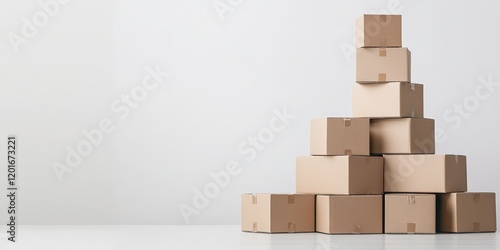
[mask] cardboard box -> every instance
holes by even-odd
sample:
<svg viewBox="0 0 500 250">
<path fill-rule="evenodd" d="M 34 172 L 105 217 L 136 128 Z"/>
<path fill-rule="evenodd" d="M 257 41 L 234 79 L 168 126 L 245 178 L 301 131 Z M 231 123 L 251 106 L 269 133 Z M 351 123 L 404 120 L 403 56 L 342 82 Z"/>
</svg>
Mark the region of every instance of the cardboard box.
<svg viewBox="0 0 500 250">
<path fill-rule="evenodd" d="M 416 234 L 434 234 L 436 230 L 436 198 L 434 194 L 385 194 L 385 233 Z"/>
<path fill-rule="evenodd" d="M 411 52 L 406 48 L 357 48 L 356 53 L 356 82 L 361 83 L 392 82 L 411 82 Z"/>
<path fill-rule="evenodd" d="M 368 118 L 319 118 L 311 120 L 310 137 L 310 151 L 311 155 L 370 155 L 369 133 L 370 127 L 370 122 Z"/>
<path fill-rule="evenodd" d="M 439 194 L 437 197 L 437 208 L 438 232 L 458 232 L 462 233 L 467 232 L 496 232 L 496 210 L 495 193 L 481 192 L 483 193 L 455 193 Z"/>
<path fill-rule="evenodd" d="M 315 195 L 295 194 L 242 194 L 241 198 L 241 231 L 254 232 L 280 233 L 301 232 L 315 232 Z"/>
<path fill-rule="evenodd" d="M 382 206 L 382 195 L 318 195 L 316 198 L 316 231 L 329 234 L 356 234 L 379 233 L 383 233 L 382 222 L 383 211 Z"/>
<path fill-rule="evenodd" d="M 387 119 L 370 119 L 370 154 L 431 154 L 435 153 L 435 127 L 433 119 L 411 118 L 391 118 Z"/>
<path fill-rule="evenodd" d="M 356 19 L 356 45 L 358 48 L 363 47 L 402 47 L 402 19 L 401 15 L 382 15 L 364 14 Z"/>
<path fill-rule="evenodd" d="M 359 156 L 306 156 L 304 157 L 297 157 L 296 164 L 296 193 L 325 194 L 383 194 L 383 157 Z"/>
<path fill-rule="evenodd" d="M 391 82 L 389 83 L 363 84 L 354 84 L 352 94 L 352 111 L 354 117 L 409 117 L 422 118 L 424 117 L 423 90 L 423 85 L 421 84 L 397 82 Z"/>
<path fill-rule="evenodd" d="M 461 155 L 384 155 L 384 192 L 400 192 L 423 193 L 438 193 L 461 192 L 467 191 L 466 157 Z"/>
</svg>

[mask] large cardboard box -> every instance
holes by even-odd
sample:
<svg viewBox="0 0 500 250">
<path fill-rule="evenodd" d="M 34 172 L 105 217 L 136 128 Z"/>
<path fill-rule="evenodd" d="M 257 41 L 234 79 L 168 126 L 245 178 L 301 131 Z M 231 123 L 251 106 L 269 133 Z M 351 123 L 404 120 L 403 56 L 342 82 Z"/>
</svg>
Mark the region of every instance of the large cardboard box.
<svg viewBox="0 0 500 250">
<path fill-rule="evenodd" d="M 367 118 L 318 118 L 311 120 L 310 136 L 310 151 L 311 155 L 369 155 L 370 146 L 369 141 L 370 120 Z"/>
<path fill-rule="evenodd" d="M 466 157 L 461 155 L 384 155 L 384 192 L 400 192 L 423 193 L 438 193 L 461 192 L 467 191 Z"/>
<path fill-rule="evenodd" d="M 383 233 L 382 222 L 383 222 L 382 195 L 318 195 L 316 198 L 316 231 L 329 234 L 358 234 L 379 233 Z"/>
<path fill-rule="evenodd" d="M 389 83 L 363 84 L 354 84 L 352 94 L 352 111 L 354 117 L 409 117 L 424 118 L 423 85 L 421 84 L 397 82 L 391 82 Z"/>
<path fill-rule="evenodd" d="M 356 45 L 358 48 L 363 47 L 402 47 L 402 19 L 401 15 L 384 15 L 364 14 L 356 19 Z"/>
<path fill-rule="evenodd" d="M 482 192 L 480 193 L 455 193 L 439 194 L 437 197 L 437 224 L 439 232 L 458 232 L 462 233 L 467 232 L 496 232 L 496 208 L 495 193 L 489 192 Z"/>
<path fill-rule="evenodd" d="M 383 194 L 383 157 L 359 156 L 307 156 L 303 157 L 297 157 L 296 164 L 296 193 L 323 194 L 343 194 L 347 195 L 354 194 Z"/>
<path fill-rule="evenodd" d="M 357 48 L 356 53 L 356 82 L 361 83 L 392 82 L 411 82 L 411 52 L 406 48 Z"/>
<path fill-rule="evenodd" d="M 436 231 L 436 198 L 434 194 L 385 194 L 385 233 L 418 234 L 434 234 Z"/>
<path fill-rule="evenodd" d="M 315 195 L 295 194 L 242 194 L 241 198 L 241 231 L 254 232 L 280 233 L 301 232 L 315 232 Z"/>
<path fill-rule="evenodd" d="M 433 119 L 411 118 L 390 118 L 386 119 L 370 119 L 370 154 L 431 154 L 435 153 L 435 127 Z"/>
</svg>

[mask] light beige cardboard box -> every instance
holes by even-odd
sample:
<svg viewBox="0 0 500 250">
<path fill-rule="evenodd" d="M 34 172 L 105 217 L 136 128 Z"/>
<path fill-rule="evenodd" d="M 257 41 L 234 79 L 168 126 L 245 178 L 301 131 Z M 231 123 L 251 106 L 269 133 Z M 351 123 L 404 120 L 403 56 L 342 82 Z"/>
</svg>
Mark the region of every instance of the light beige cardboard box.
<svg viewBox="0 0 500 250">
<path fill-rule="evenodd" d="M 384 192 L 433 193 L 466 192 L 467 188 L 466 157 L 461 155 L 384 155 Z"/>
<path fill-rule="evenodd" d="M 436 198 L 434 194 L 385 194 L 385 233 L 414 234 L 434 234 L 436 230 Z"/>
<path fill-rule="evenodd" d="M 438 232 L 457 232 L 461 233 L 470 232 L 496 232 L 496 208 L 495 193 L 489 192 L 482 192 L 478 193 L 450 193 L 437 195 L 437 220 Z"/>
<path fill-rule="evenodd" d="M 354 117 L 377 117 L 381 118 L 394 117 L 407 117 L 424 118 L 424 106 L 423 85 L 414 83 L 391 82 L 389 83 L 363 84 L 354 84 L 352 91 L 352 111 Z"/>
<path fill-rule="evenodd" d="M 382 195 L 316 195 L 316 231 L 328 234 L 374 234 L 383 232 L 382 224 L 383 220 Z"/>
<path fill-rule="evenodd" d="M 369 141 L 370 120 L 367 118 L 317 118 L 311 120 L 310 129 L 310 151 L 311 155 L 369 155 L 370 146 Z"/>
<path fill-rule="evenodd" d="M 241 227 L 242 231 L 253 232 L 280 233 L 311 232 L 315 232 L 315 196 L 304 194 L 242 194 L 241 199 Z"/>
<path fill-rule="evenodd" d="M 358 48 L 363 47 L 402 47 L 402 19 L 401 15 L 386 15 L 364 14 L 356 19 L 356 45 Z"/>
<path fill-rule="evenodd" d="M 419 118 L 390 118 L 386 119 L 370 119 L 370 154 L 431 154 L 435 153 L 435 127 L 433 119 Z"/>
<path fill-rule="evenodd" d="M 383 194 L 383 157 L 361 156 L 305 156 L 296 158 L 296 193 L 323 194 Z"/>
<path fill-rule="evenodd" d="M 356 48 L 356 82 L 361 83 L 393 82 L 411 82 L 411 52 L 406 48 Z"/>
</svg>

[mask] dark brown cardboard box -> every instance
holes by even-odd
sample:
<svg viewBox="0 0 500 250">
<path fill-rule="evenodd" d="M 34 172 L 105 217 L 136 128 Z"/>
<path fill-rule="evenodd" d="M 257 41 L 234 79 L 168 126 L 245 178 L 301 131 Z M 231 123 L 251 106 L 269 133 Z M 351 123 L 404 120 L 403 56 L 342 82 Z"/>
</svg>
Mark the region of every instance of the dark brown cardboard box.
<svg viewBox="0 0 500 250">
<path fill-rule="evenodd" d="M 315 195 L 297 194 L 242 194 L 241 199 L 241 231 L 254 232 L 280 233 L 301 232 L 315 232 Z"/>
<path fill-rule="evenodd" d="M 423 90 L 423 84 L 395 82 L 391 82 L 389 83 L 359 84 L 355 83 L 352 90 L 352 107 L 353 117 L 377 117 L 381 118 L 394 117 L 409 117 L 422 118 L 424 117 Z"/>
<path fill-rule="evenodd" d="M 496 232 L 496 206 L 495 193 L 489 192 L 473 193 L 467 192 L 465 193 L 450 193 L 437 195 L 437 206 L 438 232 L 458 232 L 462 233 L 467 232 Z"/>
<path fill-rule="evenodd" d="M 467 180 L 466 157 L 461 155 L 384 155 L 384 192 L 424 193 L 438 193 L 461 192 L 467 191 Z"/>
<path fill-rule="evenodd" d="M 435 128 L 433 119 L 411 118 L 390 118 L 386 119 L 370 119 L 370 154 L 431 154 L 435 153 Z"/>
<path fill-rule="evenodd" d="M 357 48 L 356 53 L 356 82 L 361 83 L 393 82 L 411 82 L 411 52 L 406 48 Z"/>
<path fill-rule="evenodd" d="M 436 230 L 435 226 L 436 224 L 436 199 L 434 194 L 385 194 L 385 233 L 414 234 L 434 234 Z"/>
<path fill-rule="evenodd" d="M 311 155 L 369 155 L 369 149 L 370 145 L 369 140 L 370 120 L 367 118 L 319 118 L 311 120 L 310 137 L 310 151 Z"/>
<path fill-rule="evenodd" d="M 383 233 L 382 222 L 383 220 L 382 195 L 318 195 L 316 198 L 316 231 L 329 234 L 354 234 Z"/>
<path fill-rule="evenodd" d="M 358 48 L 363 47 L 402 47 L 402 19 L 401 15 L 384 15 L 364 14 L 356 19 L 356 45 Z"/>
<path fill-rule="evenodd" d="M 296 164 L 296 193 L 322 194 L 383 194 L 383 157 L 359 156 L 305 156 L 303 157 L 297 157 Z"/>
</svg>

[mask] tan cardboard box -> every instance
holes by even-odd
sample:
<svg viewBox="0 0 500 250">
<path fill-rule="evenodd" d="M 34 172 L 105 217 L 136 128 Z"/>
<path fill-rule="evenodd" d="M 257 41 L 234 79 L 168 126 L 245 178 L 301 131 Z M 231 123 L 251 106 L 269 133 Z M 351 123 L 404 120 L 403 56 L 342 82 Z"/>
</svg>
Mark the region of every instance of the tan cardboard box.
<svg viewBox="0 0 500 250">
<path fill-rule="evenodd" d="M 356 53 L 356 82 L 361 83 L 392 82 L 411 82 L 411 52 L 406 48 L 357 48 Z"/>
<path fill-rule="evenodd" d="M 311 155 L 370 155 L 369 148 L 370 147 L 369 140 L 370 120 L 367 118 L 318 118 L 311 120 L 310 137 L 310 151 Z"/>
<path fill-rule="evenodd" d="M 370 119 L 370 154 L 431 154 L 435 153 L 435 127 L 433 119 L 413 118 L 390 118 L 386 119 Z"/>
<path fill-rule="evenodd" d="M 422 118 L 424 117 L 423 90 L 423 85 L 421 84 L 397 82 L 391 82 L 389 83 L 363 84 L 354 84 L 352 94 L 352 111 L 354 117 L 409 117 Z"/>
<path fill-rule="evenodd" d="M 461 155 L 384 155 L 384 192 L 438 193 L 463 192 L 467 190 L 466 157 Z"/>
<path fill-rule="evenodd" d="M 434 234 L 436 230 L 436 198 L 434 194 L 385 194 L 385 233 L 418 234 Z"/>
<path fill-rule="evenodd" d="M 437 218 L 438 222 L 437 224 L 439 232 L 496 232 L 496 210 L 495 193 L 480 192 L 482 193 L 450 193 L 437 195 Z"/>
<path fill-rule="evenodd" d="M 363 47 L 402 47 L 402 19 L 401 15 L 384 15 L 364 14 L 356 19 L 356 45 L 358 48 Z"/>
<path fill-rule="evenodd" d="M 329 234 L 358 234 L 383 233 L 382 222 L 383 211 L 382 206 L 382 195 L 318 195 L 316 198 L 316 231 Z"/>
<path fill-rule="evenodd" d="M 383 157 L 357 156 L 305 156 L 303 157 L 297 157 L 296 164 L 296 193 L 323 194 L 383 194 Z"/>
<path fill-rule="evenodd" d="M 302 232 L 315 232 L 315 195 L 297 194 L 242 194 L 241 198 L 241 227 L 242 231 L 255 232 L 279 233 Z"/>
</svg>

